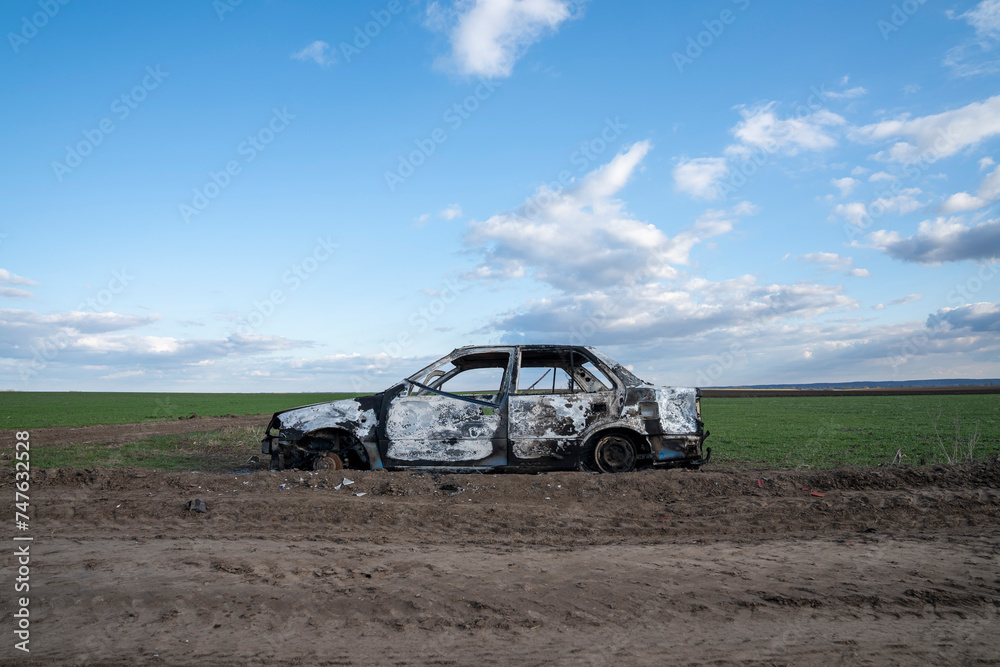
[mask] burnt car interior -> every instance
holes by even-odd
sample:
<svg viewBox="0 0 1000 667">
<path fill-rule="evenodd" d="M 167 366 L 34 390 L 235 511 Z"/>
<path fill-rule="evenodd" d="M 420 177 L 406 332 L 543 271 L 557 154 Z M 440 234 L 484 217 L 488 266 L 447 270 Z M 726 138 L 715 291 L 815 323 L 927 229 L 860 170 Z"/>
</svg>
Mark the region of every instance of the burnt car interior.
<svg viewBox="0 0 1000 667">
<path fill-rule="evenodd" d="M 517 394 L 545 394 L 590 393 L 610 390 L 614 385 L 588 358 L 573 351 L 563 353 L 545 350 L 538 351 L 524 350 L 521 355 L 518 379 Z"/>
<path fill-rule="evenodd" d="M 410 386 L 407 396 L 420 396 L 436 394 L 488 405 L 498 408 L 503 402 L 504 381 L 510 359 L 509 353 L 491 352 L 465 355 L 427 367 L 408 379 Z"/>
</svg>

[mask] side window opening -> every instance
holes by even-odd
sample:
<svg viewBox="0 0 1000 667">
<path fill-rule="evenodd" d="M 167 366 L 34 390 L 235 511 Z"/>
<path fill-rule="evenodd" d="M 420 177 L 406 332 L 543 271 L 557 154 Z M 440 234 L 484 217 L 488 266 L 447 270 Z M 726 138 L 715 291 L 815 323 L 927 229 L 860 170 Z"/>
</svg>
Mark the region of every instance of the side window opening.
<svg viewBox="0 0 1000 667">
<path fill-rule="evenodd" d="M 610 390 L 613 384 L 589 359 L 578 353 L 563 353 L 548 351 L 522 351 L 516 392 L 521 395 L 542 394 L 590 393 Z"/>
<path fill-rule="evenodd" d="M 453 394 L 460 398 L 464 398 L 492 403 L 497 402 L 503 390 L 505 374 L 510 358 L 508 353 L 489 353 L 485 354 L 468 355 L 451 360 L 444 360 L 417 373 L 409 379 L 437 391 Z M 436 393 L 412 383 L 407 394 L 411 396 L 430 396 Z"/>
</svg>

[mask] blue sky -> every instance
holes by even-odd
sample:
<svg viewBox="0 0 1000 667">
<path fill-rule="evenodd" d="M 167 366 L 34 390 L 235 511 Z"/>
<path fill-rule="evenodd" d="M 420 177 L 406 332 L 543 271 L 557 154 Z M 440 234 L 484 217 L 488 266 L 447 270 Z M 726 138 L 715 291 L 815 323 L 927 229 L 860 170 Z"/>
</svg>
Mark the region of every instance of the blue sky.
<svg viewBox="0 0 1000 667">
<path fill-rule="evenodd" d="M 8 97 L 0 130 L 0 388 L 20 390 L 242 391 L 378 390 L 459 345 L 511 342 L 573 342 L 598 346 L 651 382 L 700 385 L 1000 376 L 1000 0 L 792 3 L 728 0 L 694 3 L 527 0 L 392 1 L 348 3 L 211 0 L 149 3 L 19 0 L 3 3 L 0 19 L 6 37 L 0 67 Z"/>
</svg>

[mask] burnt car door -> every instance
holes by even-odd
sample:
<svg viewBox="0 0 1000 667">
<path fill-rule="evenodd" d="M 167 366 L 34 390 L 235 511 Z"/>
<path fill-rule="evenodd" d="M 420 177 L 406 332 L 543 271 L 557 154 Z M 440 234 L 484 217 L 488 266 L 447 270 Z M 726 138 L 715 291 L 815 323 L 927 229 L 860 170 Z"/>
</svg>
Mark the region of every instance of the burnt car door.
<svg viewBox="0 0 1000 667">
<path fill-rule="evenodd" d="M 505 406 L 513 363 L 511 348 L 452 355 L 436 362 L 407 379 L 400 391 L 388 401 L 384 431 L 386 447 L 384 454 L 386 466 L 433 466 L 450 467 L 501 466 L 507 464 L 507 423 Z"/>
<path fill-rule="evenodd" d="M 526 349 L 520 351 L 517 378 L 509 400 L 509 433 L 512 464 L 575 468 L 585 455 L 582 433 L 598 422 L 615 420 L 619 409 L 614 382 L 578 349 Z"/>
</svg>

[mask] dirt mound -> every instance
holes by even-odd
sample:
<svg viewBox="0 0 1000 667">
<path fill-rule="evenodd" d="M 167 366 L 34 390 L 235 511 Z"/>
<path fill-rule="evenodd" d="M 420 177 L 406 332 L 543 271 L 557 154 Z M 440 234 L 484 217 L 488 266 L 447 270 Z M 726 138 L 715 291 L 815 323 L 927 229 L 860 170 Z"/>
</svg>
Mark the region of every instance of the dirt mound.
<svg viewBox="0 0 1000 667">
<path fill-rule="evenodd" d="M 237 474 L 168 473 L 139 469 L 40 470 L 32 476 L 32 657 L 49 664 L 488 664 L 642 665 L 681 664 L 999 664 L 995 634 L 1000 625 L 1000 462 L 881 469 L 645 471 L 619 475 L 578 473 L 516 474 L 443 474 L 423 472 L 290 471 Z M 6 606 L 4 623 L 11 628 L 13 608 Z M 14 659 L 8 642 L 0 658 Z M 12 496 L 10 479 L 0 489 Z"/>
</svg>

